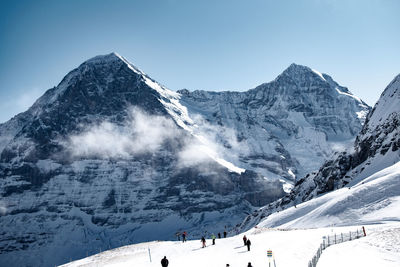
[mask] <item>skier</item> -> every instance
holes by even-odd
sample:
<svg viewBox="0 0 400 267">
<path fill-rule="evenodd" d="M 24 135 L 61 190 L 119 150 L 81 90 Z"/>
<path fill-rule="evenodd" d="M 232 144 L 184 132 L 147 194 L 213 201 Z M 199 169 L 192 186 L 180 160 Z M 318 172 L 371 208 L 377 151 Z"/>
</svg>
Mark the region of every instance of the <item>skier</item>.
<svg viewBox="0 0 400 267">
<path fill-rule="evenodd" d="M 212 242 L 212 244 L 215 245 L 215 241 L 216 237 L 213 233 L 211 236 L 213 244 Z"/>
<path fill-rule="evenodd" d="M 224 234 L 223 232 L 224 236 L 225 239 L 227 235 L 227 234 L 226 230 L 224 230 Z"/>
<path fill-rule="evenodd" d="M 245 234 L 243 237 L 244 246 L 246 246 L 246 244 L 247 238 Z"/>
<path fill-rule="evenodd" d="M 249 262 L 247 266 L 248 267 L 253 267 L 251 264 L 251 262 Z"/>
<path fill-rule="evenodd" d="M 218 232 L 218 233 L 218 237 L 220 240 L 221 236 L 220 232 Z"/>
<path fill-rule="evenodd" d="M 248 251 L 250 251 L 251 242 L 250 239 L 247 239 L 246 243 Z"/>
<path fill-rule="evenodd" d="M 186 242 L 186 238 L 187 234 L 185 230 L 182 235 L 182 242 Z"/>
<path fill-rule="evenodd" d="M 206 246 L 206 241 L 204 237 L 204 235 L 201 239 L 202 244 L 202 248 L 205 248 Z"/>
<path fill-rule="evenodd" d="M 162 267 L 167 267 L 169 263 L 168 259 L 167 259 L 165 255 L 164 257 L 161 261 L 161 263 Z"/>
</svg>

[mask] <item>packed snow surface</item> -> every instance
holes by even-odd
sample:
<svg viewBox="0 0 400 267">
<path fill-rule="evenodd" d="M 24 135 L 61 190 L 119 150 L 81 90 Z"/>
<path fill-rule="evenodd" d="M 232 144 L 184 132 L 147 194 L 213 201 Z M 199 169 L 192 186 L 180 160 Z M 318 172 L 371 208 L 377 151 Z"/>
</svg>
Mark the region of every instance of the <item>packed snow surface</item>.
<svg viewBox="0 0 400 267">
<path fill-rule="evenodd" d="M 63 265 L 65 267 L 78 267 L 104 266 L 115 267 L 134 266 L 147 267 L 160 266 L 161 259 L 166 256 L 169 261 L 169 266 L 182 267 L 190 266 L 194 267 L 215 266 L 225 266 L 229 263 L 231 267 L 241 266 L 246 267 L 249 261 L 254 266 L 268 266 L 267 250 L 272 250 L 276 265 L 280 267 L 307 266 L 309 261 L 315 253 L 322 241 L 322 237 L 326 235 L 345 233 L 359 227 L 351 226 L 349 227 L 334 227 L 330 228 L 285 230 L 265 228 L 254 228 L 245 233 L 222 239 L 216 239 L 216 244 L 212 246 L 212 241 L 208 238 L 206 248 L 202 248 L 200 240 L 191 240 L 184 243 L 177 241 L 168 241 L 144 243 L 122 247 L 101 253 Z M 400 223 L 366 226 L 367 237 L 329 247 L 323 254 L 318 265 L 323 267 L 334 266 L 399 266 L 400 262 L 398 237 L 400 232 Z M 247 251 L 242 239 L 244 234 L 251 240 L 251 250 Z M 360 260 L 362 253 L 365 258 Z M 356 263 L 360 262 L 364 263 L 360 265 Z M 354 250 L 355 254 L 349 253 Z M 373 261 L 366 260 L 373 259 Z"/>
<path fill-rule="evenodd" d="M 362 238 L 329 247 L 322 253 L 318 267 L 343 266 L 400 266 L 400 162 L 382 170 L 351 186 L 340 189 L 280 212 L 274 213 L 249 231 L 226 238 L 216 240 L 216 245 L 212 245 L 211 239 L 207 239 L 207 248 L 201 248 L 200 240 L 191 240 L 185 243 L 178 241 L 151 242 L 122 247 L 102 253 L 64 265 L 69 267 L 80 266 L 122 266 L 136 266 L 147 267 L 160 265 L 160 261 L 165 255 L 170 260 L 170 266 L 183 267 L 224 266 L 228 263 L 232 266 L 247 266 L 249 261 L 254 266 L 264 266 L 268 265 L 267 250 L 272 250 L 276 264 L 278 267 L 307 266 L 309 261 L 313 257 L 325 236 L 359 230 L 361 225 L 365 225 L 367 236 Z M 251 251 L 247 251 L 242 240 L 244 233 L 251 241 Z M 207 233 L 205 237 L 210 238 L 211 233 Z"/>
<path fill-rule="evenodd" d="M 400 162 L 397 163 L 378 172 L 360 181 L 356 184 L 339 189 L 319 197 L 282 211 L 273 214 L 269 216 L 258 225 L 265 227 L 281 227 L 285 228 L 304 227 L 325 227 L 332 224 L 339 225 L 367 224 L 385 221 L 400 221 Z"/>
</svg>

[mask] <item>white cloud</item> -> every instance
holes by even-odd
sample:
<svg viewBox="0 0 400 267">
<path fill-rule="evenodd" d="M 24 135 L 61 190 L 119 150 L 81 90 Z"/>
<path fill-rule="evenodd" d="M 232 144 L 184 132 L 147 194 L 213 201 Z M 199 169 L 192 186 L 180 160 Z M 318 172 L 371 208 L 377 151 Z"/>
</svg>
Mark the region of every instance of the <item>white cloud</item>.
<svg viewBox="0 0 400 267">
<path fill-rule="evenodd" d="M 80 156 L 89 157 L 94 156 L 102 158 L 128 158 L 134 155 L 146 153 L 153 153 L 159 150 L 165 142 L 173 140 L 179 140 L 183 146 L 178 152 L 178 167 L 197 167 L 198 164 L 213 160 L 230 169 L 237 172 L 241 172 L 241 170 L 230 163 L 232 159 L 236 159 L 237 150 L 246 150 L 237 142 L 235 132 L 231 129 L 220 126 L 211 125 L 201 117 L 196 118 L 198 125 L 191 136 L 182 129 L 179 129 L 171 118 L 162 116 L 150 115 L 137 108 L 132 108 L 128 119 L 121 125 L 109 122 L 103 122 L 98 125 L 92 126 L 81 133 L 76 135 L 70 136 L 68 142 L 65 144 L 73 156 Z"/>
<path fill-rule="evenodd" d="M 165 117 L 152 115 L 151 116 L 136 108 L 132 108 L 129 119 L 122 125 L 106 122 L 91 127 L 80 134 L 71 136 L 67 145 L 73 156 L 97 156 L 103 158 L 127 158 L 133 155 L 152 152 L 156 151 L 167 140 L 175 138 L 178 134 L 178 130 L 173 121 Z"/>
</svg>

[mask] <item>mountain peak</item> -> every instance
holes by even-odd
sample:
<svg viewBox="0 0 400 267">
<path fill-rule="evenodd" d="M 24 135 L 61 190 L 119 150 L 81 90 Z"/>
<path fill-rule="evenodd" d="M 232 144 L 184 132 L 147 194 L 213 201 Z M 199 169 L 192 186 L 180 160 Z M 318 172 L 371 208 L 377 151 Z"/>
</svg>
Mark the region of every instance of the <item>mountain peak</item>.
<svg viewBox="0 0 400 267">
<path fill-rule="evenodd" d="M 142 75 L 147 75 L 137 67 L 131 63 L 126 59 L 122 56 L 115 52 L 111 52 L 111 53 L 103 55 L 99 55 L 85 61 L 81 66 L 86 65 L 102 65 L 125 64 L 133 71 L 137 74 Z"/>
<path fill-rule="evenodd" d="M 281 75 L 287 75 L 293 78 L 299 78 L 304 76 L 305 75 L 310 76 L 317 77 L 324 81 L 327 81 L 325 75 L 316 70 L 306 66 L 297 64 L 296 63 L 292 63 L 287 69 L 285 69 Z"/>
<path fill-rule="evenodd" d="M 99 55 L 89 59 L 84 62 L 84 63 L 89 64 L 109 63 L 111 62 L 122 61 L 121 56 L 114 52 L 111 53 L 103 55 Z"/>
</svg>

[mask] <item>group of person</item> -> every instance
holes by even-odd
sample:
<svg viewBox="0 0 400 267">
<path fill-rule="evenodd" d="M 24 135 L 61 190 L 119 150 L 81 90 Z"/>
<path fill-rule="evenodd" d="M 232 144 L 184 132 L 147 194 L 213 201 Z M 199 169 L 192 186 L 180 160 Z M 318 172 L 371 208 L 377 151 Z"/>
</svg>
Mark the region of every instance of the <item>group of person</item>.
<svg viewBox="0 0 400 267">
<path fill-rule="evenodd" d="M 244 246 L 247 246 L 247 250 L 250 251 L 251 241 L 244 234 L 243 239 Z M 169 262 L 165 255 L 164 257 L 161 261 L 161 263 L 162 267 L 168 267 Z M 206 240 L 204 236 L 201 237 L 202 248 L 205 248 L 206 246 Z M 186 238 L 187 234 L 186 232 L 183 232 L 182 236 L 183 240 L 183 242 L 186 242 Z M 211 236 L 213 244 L 212 242 L 212 244 L 215 245 L 215 241 L 216 237 L 213 233 Z M 249 262 L 247 266 L 248 267 L 253 267 L 250 262 Z M 224 231 L 224 237 L 228 236 L 227 235 L 226 231 Z M 221 236 L 219 232 L 218 234 L 218 238 L 221 238 Z M 230 267 L 230 265 L 226 263 L 226 267 Z M 180 239 L 178 236 L 178 240 Z"/>
<path fill-rule="evenodd" d="M 183 233 L 177 232 L 176 235 L 178 239 L 179 242 L 181 238 L 182 235 L 182 242 L 186 242 L 187 240 L 186 241 L 187 236 L 187 232 L 185 230 Z"/>
<path fill-rule="evenodd" d="M 248 251 L 250 251 L 251 242 L 250 239 L 247 238 L 245 234 L 243 237 L 244 246 L 247 246 Z"/>
<path fill-rule="evenodd" d="M 164 257 L 161 261 L 161 263 L 162 267 L 168 267 L 169 262 L 167 258 L 166 257 L 165 255 Z M 253 267 L 250 261 L 247 266 L 248 267 Z M 226 264 L 226 267 L 230 267 L 230 264 Z"/>
<path fill-rule="evenodd" d="M 178 232 L 175 234 L 177 237 L 179 242 L 181 239 L 182 236 L 182 242 L 186 242 L 187 240 L 187 233 L 186 231 L 182 232 L 184 233 Z M 215 245 L 215 241 L 218 235 L 219 240 L 221 238 L 221 234 L 222 233 L 218 232 L 217 236 L 213 233 L 211 234 L 212 244 Z M 203 242 L 203 247 L 206 247 L 206 243 L 204 235 L 201 239 L 202 244 Z M 223 237 L 226 238 L 227 236 L 227 234 L 226 229 L 223 233 Z"/>
<path fill-rule="evenodd" d="M 251 264 L 251 262 L 249 262 L 247 266 L 248 267 L 253 267 Z M 230 265 L 228 264 L 226 264 L 226 267 L 230 267 Z"/>
</svg>

